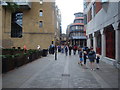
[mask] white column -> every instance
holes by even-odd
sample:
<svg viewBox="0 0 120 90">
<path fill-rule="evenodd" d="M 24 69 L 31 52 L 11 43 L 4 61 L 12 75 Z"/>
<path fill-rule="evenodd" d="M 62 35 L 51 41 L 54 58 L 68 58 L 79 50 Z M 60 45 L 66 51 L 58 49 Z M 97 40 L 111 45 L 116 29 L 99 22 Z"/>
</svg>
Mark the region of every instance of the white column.
<svg viewBox="0 0 120 90">
<path fill-rule="evenodd" d="M 120 39 L 119 41 L 120 37 L 120 28 L 118 28 L 119 24 L 118 22 L 115 22 L 113 25 L 115 32 L 115 41 L 116 39 L 115 44 L 115 58 L 117 62 L 120 62 Z"/>
<path fill-rule="evenodd" d="M 102 36 L 101 34 L 102 38 L 101 40 L 103 41 L 101 41 L 102 45 L 102 56 L 105 57 L 106 55 L 106 39 L 104 31 L 105 30 L 101 30 L 101 32 Z"/>
<path fill-rule="evenodd" d="M 96 53 L 97 42 L 97 39 L 95 35 L 95 33 L 93 33 L 93 48 Z"/>
<path fill-rule="evenodd" d="M 91 45 L 91 41 L 89 35 L 88 36 L 87 43 L 87 47 L 89 47 L 90 49 Z"/>
<path fill-rule="evenodd" d="M 120 63 L 120 39 L 119 41 L 120 37 L 120 30 L 115 30 L 116 34 L 116 39 L 115 37 L 116 43 L 115 42 L 116 46 L 116 50 L 115 48 L 116 52 L 116 57 L 115 57 L 118 63 L 119 61 Z"/>
</svg>

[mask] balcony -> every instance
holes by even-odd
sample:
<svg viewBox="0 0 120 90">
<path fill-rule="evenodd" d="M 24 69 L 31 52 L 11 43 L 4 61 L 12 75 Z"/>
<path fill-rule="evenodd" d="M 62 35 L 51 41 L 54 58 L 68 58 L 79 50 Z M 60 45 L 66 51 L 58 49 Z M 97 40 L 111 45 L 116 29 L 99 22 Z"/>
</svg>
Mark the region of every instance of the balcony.
<svg viewBox="0 0 120 90">
<path fill-rule="evenodd" d="M 7 3 L 4 1 L 0 1 L 0 5 L 5 6 L 7 6 Z"/>
<path fill-rule="evenodd" d="M 74 23 L 71 25 L 84 25 L 84 23 Z"/>
<path fill-rule="evenodd" d="M 21 9 L 31 9 L 31 6 L 32 2 L 30 2 L 27 0 L 13 0 L 13 3 L 15 3 L 20 6 Z M 6 1 L 0 1 L 0 5 L 5 6 L 7 6 L 8 5 Z"/>
<path fill-rule="evenodd" d="M 14 0 L 15 3 L 20 6 L 21 9 L 31 9 L 32 2 L 29 2 L 29 0 Z"/>
</svg>

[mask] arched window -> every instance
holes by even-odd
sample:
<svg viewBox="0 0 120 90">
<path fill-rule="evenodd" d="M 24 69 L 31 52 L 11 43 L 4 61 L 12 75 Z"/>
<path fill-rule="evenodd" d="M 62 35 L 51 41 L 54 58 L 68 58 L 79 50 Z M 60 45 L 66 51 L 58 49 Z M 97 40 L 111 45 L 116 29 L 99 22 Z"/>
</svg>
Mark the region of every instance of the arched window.
<svg viewBox="0 0 120 90">
<path fill-rule="evenodd" d="M 41 21 L 40 20 L 39 25 L 40 28 L 43 27 L 43 21 Z"/>
<path fill-rule="evenodd" d="M 41 10 L 40 9 L 39 16 L 43 16 L 43 11 Z"/>
</svg>

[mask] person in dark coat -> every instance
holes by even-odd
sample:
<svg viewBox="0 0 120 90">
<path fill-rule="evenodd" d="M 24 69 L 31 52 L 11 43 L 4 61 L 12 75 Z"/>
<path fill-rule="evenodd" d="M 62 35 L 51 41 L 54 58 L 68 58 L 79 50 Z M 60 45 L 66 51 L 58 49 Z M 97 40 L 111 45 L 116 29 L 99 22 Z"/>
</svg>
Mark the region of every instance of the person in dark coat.
<svg viewBox="0 0 120 90">
<path fill-rule="evenodd" d="M 91 48 L 89 53 L 88 54 L 88 58 L 90 62 L 91 71 L 92 70 L 94 70 L 94 61 L 96 58 L 96 54 L 94 50 L 92 49 L 94 48 Z"/>
<path fill-rule="evenodd" d="M 61 52 L 61 45 L 58 45 L 58 52 Z"/>
<path fill-rule="evenodd" d="M 50 50 L 50 54 L 54 54 L 55 47 L 54 44 L 51 44 L 49 50 Z"/>
<path fill-rule="evenodd" d="M 66 57 L 68 54 L 68 47 L 69 46 L 65 45 L 65 51 Z"/>
<path fill-rule="evenodd" d="M 69 49 L 69 55 L 71 55 L 72 46 L 70 44 Z"/>
</svg>

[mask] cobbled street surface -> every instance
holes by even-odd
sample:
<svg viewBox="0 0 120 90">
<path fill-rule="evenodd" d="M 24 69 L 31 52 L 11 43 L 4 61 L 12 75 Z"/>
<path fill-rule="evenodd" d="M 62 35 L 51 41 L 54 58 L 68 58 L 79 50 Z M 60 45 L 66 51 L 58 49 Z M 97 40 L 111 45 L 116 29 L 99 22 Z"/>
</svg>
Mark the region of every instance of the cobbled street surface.
<svg viewBox="0 0 120 90">
<path fill-rule="evenodd" d="M 59 59 L 55 60 L 54 59 L 54 55 L 48 55 L 47 57 L 43 57 L 32 62 L 16 69 L 9 72 L 5 74 L 3 74 L 3 88 L 118 88 L 118 70 L 111 65 L 104 63 L 106 62 L 100 61 L 100 70 L 91 71 L 89 65 L 89 60 L 87 60 L 87 65 L 88 69 L 86 69 L 78 64 L 79 59 L 78 55 L 65 56 L 65 54 L 58 53 L 57 58 Z"/>
</svg>

